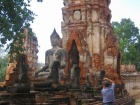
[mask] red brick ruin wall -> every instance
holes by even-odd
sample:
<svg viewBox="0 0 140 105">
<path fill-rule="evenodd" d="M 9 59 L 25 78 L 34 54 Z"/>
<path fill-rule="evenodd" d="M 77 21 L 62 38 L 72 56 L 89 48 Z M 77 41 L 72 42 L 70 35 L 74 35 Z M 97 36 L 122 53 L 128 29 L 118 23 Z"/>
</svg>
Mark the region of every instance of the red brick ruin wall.
<svg viewBox="0 0 140 105">
<path fill-rule="evenodd" d="M 25 29 L 24 32 L 26 36 L 24 40 L 23 38 L 23 48 L 25 48 L 25 51 L 22 53 L 26 54 L 27 58 L 27 61 L 29 65 L 29 69 L 30 67 L 28 74 L 29 72 L 29 79 L 32 81 L 34 78 L 34 72 L 39 69 L 38 68 L 37 62 L 38 58 L 37 54 L 38 52 L 37 46 L 38 48 L 38 42 L 36 37 L 35 36 L 31 36 L 27 33 L 29 33 L 29 30 L 27 29 Z M 6 71 L 6 85 L 13 85 L 14 81 L 14 79 L 18 76 L 18 72 L 13 70 L 15 69 L 17 63 L 15 62 L 12 63 L 9 63 L 9 64 Z"/>
<path fill-rule="evenodd" d="M 111 27 L 110 21 L 111 17 L 111 12 L 109 8 L 110 0 L 91 0 L 87 1 L 83 0 L 64 0 L 64 5 L 66 5 L 62 8 L 63 20 L 61 24 L 63 37 L 62 38 L 62 47 L 66 49 L 68 53 L 70 52 L 73 41 L 75 41 L 79 54 L 79 66 L 81 69 L 81 79 L 85 79 L 87 71 L 94 75 L 98 75 L 101 70 L 105 70 L 106 72 L 106 76 L 115 80 L 117 84 L 118 83 L 121 83 L 120 68 L 120 61 L 121 57 L 117 36 L 113 31 Z M 70 59 L 68 59 L 69 64 L 67 66 L 66 71 L 65 69 L 67 75 L 68 74 L 70 70 Z"/>
</svg>

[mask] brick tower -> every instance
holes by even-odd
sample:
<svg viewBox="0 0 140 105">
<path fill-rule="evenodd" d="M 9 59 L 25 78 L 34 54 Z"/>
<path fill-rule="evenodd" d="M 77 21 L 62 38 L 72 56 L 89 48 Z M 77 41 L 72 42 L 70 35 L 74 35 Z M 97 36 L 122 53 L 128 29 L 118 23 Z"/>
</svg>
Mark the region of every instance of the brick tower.
<svg viewBox="0 0 140 105">
<path fill-rule="evenodd" d="M 38 63 L 37 65 L 38 57 L 37 55 L 38 51 L 38 41 L 36 36 L 32 35 L 30 35 L 30 30 L 26 28 L 24 30 L 25 37 L 26 36 L 23 40 L 23 48 L 25 49 L 23 53 L 24 54 L 27 56 L 27 62 L 29 66 L 29 69 L 28 73 L 30 81 L 33 81 L 34 79 L 34 73 L 37 69 L 38 71 Z M 14 70 L 16 67 L 17 62 L 11 62 L 13 63 L 9 63 L 7 67 L 6 74 L 6 85 L 13 85 L 16 77 L 19 75 L 18 72 L 19 71 L 14 71 Z"/>
<path fill-rule="evenodd" d="M 119 71 L 120 65 L 120 56 L 118 40 L 117 36 L 115 35 L 113 31 L 110 23 L 111 17 L 111 12 L 109 8 L 109 3 L 110 5 L 111 0 L 64 0 L 63 3 L 64 3 L 64 7 L 62 9 L 63 18 L 63 22 L 61 24 L 63 37 L 62 38 L 62 47 L 66 49 L 68 53 L 68 64 L 66 70 L 66 74 L 69 75 L 70 71 L 70 69 L 73 63 L 78 63 L 80 68 L 81 68 L 81 79 L 85 79 L 87 73 L 89 72 L 95 74 L 99 74 L 100 71 L 104 70 L 106 71 L 106 75 L 114 79 L 119 82 L 120 74 L 119 76 L 120 69 Z"/>
</svg>

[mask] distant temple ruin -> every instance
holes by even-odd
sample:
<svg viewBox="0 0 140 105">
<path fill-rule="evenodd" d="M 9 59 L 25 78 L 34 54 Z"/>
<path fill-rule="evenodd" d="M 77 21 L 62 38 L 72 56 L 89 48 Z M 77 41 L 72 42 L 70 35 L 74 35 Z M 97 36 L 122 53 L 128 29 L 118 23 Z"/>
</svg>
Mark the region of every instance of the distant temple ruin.
<svg viewBox="0 0 140 105">
<path fill-rule="evenodd" d="M 24 29 L 24 32 L 26 36 L 23 40 L 23 48 L 25 49 L 23 53 L 27 56 L 27 61 L 30 69 L 29 69 L 28 73 L 30 80 L 33 80 L 34 76 L 34 72 L 38 69 L 38 63 L 37 65 L 38 55 L 37 57 L 38 49 L 38 41 L 36 37 L 36 36 L 29 35 L 29 29 Z M 9 63 L 9 64 L 6 71 L 6 85 L 13 85 L 14 80 L 17 75 L 18 75 L 17 71 L 14 71 L 14 67 L 15 68 L 17 63 L 15 62 L 11 62 L 13 63 Z"/>
<path fill-rule="evenodd" d="M 127 64 L 129 65 L 121 65 L 121 73 L 132 73 L 136 72 L 136 68 L 135 65 L 131 64 Z"/>
</svg>

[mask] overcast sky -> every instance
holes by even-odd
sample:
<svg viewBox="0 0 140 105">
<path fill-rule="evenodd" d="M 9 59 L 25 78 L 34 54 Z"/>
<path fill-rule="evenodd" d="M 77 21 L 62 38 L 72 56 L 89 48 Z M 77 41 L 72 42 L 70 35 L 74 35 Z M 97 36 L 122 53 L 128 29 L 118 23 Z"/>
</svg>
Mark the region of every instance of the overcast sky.
<svg viewBox="0 0 140 105">
<path fill-rule="evenodd" d="M 38 39 L 38 43 L 40 47 L 39 48 L 38 58 L 39 62 L 45 63 L 45 51 L 51 48 L 50 37 L 51 34 L 55 26 L 56 30 L 60 36 L 61 37 L 62 37 L 61 30 L 62 13 L 61 9 L 63 6 L 63 0 L 43 0 L 43 2 L 37 2 L 37 0 L 32 0 L 31 4 L 31 8 L 34 13 L 39 16 L 36 16 L 34 22 L 31 26 L 33 28 L 33 32 L 37 34 L 36 35 Z M 124 18 L 129 18 L 136 24 L 134 25 L 140 29 L 140 0 L 111 0 L 110 8 L 112 12 L 112 17 L 111 21 L 115 21 L 120 22 L 121 19 Z"/>
</svg>

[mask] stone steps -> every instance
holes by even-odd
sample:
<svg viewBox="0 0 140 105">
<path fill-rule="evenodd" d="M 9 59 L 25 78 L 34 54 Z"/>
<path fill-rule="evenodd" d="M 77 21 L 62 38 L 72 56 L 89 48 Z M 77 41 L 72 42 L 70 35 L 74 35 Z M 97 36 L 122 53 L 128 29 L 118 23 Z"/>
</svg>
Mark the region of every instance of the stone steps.
<svg viewBox="0 0 140 105">
<path fill-rule="evenodd" d="M 10 105 L 9 101 L 0 101 L 0 105 Z"/>
<path fill-rule="evenodd" d="M 102 105 L 102 98 L 101 96 L 87 97 L 83 97 L 79 94 L 74 94 L 75 92 L 70 93 L 72 94 L 67 93 L 67 94 L 64 92 L 60 92 L 53 94 L 55 93 L 50 94 L 46 92 L 31 92 L 30 94 L 20 93 L 21 94 L 17 93 L 19 94 L 15 93 L 17 94 L 1 93 L 0 96 L 0 105 L 83 105 L 81 104 L 88 105 Z M 134 102 L 135 104 L 135 100 L 134 98 L 130 96 L 125 96 L 127 97 L 120 98 L 115 100 L 115 105 L 135 105 Z M 80 97 L 75 97 L 78 95 Z M 89 94 L 85 95 L 88 96 L 88 95 Z"/>
<path fill-rule="evenodd" d="M 76 105 L 83 105 L 81 104 L 90 105 L 102 105 L 102 102 L 100 101 L 95 100 L 97 99 L 78 99 L 77 102 L 78 100 L 78 104 Z"/>
<path fill-rule="evenodd" d="M 115 105 L 135 105 L 135 99 L 129 96 L 125 97 L 118 99 L 115 100 Z"/>
</svg>

